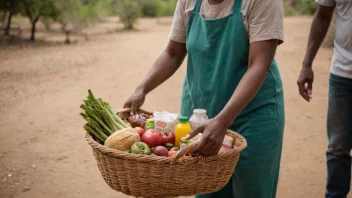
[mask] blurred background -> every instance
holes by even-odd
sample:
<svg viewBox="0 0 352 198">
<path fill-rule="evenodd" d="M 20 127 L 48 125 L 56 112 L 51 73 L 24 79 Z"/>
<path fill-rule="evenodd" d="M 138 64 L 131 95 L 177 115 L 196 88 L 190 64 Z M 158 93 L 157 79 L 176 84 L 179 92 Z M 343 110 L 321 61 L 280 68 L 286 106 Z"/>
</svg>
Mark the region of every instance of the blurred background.
<svg viewBox="0 0 352 198">
<path fill-rule="evenodd" d="M 177 0 L 0 0 L 0 140 L 0 197 L 22 198 L 67 197 L 116 197 L 120 198 L 129 197 L 111 190 L 103 181 L 90 148 L 84 139 L 83 120 L 79 115 L 80 111 L 79 106 L 85 97 L 89 88 L 98 96 L 109 102 L 115 110 L 119 109 L 145 75 L 167 44 L 172 18 Z M 315 61 L 315 84 L 312 103 L 306 103 L 299 96 L 296 82 L 304 55 L 312 18 L 317 5 L 314 0 L 285 0 L 284 4 L 285 8 L 285 43 L 278 48 L 276 58 L 279 64 L 284 84 L 287 116 L 281 171 L 278 193 L 278 198 L 315 197 L 323 197 L 325 189 L 325 153 L 327 142 L 325 128 L 328 80 L 334 35 L 334 23 Z M 173 77 L 148 96 L 144 108 L 151 111 L 164 110 L 177 113 L 179 109 L 182 84 L 185 73 L 186 60 Z"/>
</svg>

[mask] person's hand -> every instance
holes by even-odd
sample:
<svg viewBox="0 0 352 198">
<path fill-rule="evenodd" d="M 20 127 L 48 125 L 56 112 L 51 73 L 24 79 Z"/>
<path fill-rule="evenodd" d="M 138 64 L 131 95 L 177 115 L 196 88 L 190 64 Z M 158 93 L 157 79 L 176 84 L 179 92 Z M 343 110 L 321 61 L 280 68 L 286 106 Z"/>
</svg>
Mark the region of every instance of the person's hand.
<svg viewBox="0 0 352 198">
<path fill-rule="evenodd" d="M 314 74 L 313 70 L 309 67 L 303 67 L 300 73 L 300 75 L 297 81 L 298 86 L 300 95 L 307 101 L 309 102 L 312 98 L 312 89 L 314 78 Z"/>
<path fill-rule="evenodd" d="M 199 133 L 203 133 L 202 137 L 201 138 L 196 147 L 192 150 L 192 155 L 196 155 L 211 156 L 217 155 L 221 148 L 227 129 L 226 125 L 222 122 L 221 121 L 220 119 L 215 118 L 207 121 L 203 124 L 192 131 L 185 138 L 190 139 L 194 137 Z"/>
<path fill-rule="evenodd" d="M 135 91 L 124 104 L 124 108 L 131 108 L 131 115 L 132 115 L 136 114 L 138 109 L 144 104 L 145 98 L 146 97 L 144 93 L 136 91 Z"/>
</svg>

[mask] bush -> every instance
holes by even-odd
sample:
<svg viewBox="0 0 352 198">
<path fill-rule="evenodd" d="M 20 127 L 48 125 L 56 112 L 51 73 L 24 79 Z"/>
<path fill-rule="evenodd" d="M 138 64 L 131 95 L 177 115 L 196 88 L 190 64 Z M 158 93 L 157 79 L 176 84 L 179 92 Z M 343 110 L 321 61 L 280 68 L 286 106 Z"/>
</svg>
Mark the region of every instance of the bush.
<svg viewBox="0 0 352 198">
<path fill-rule="evenodd" d="M 293 16 L 297 14 L 297 12 L 289 3 L 285 2 L 284 3 L 284 15 L 287 16 Z"/>
<path fill-rule="evenodd" d="M 141 5 L 141 7 L 142 15 L 146 17 L 157 17 L 160 11 L 161 5 L 161 1 L 159 0 L 142 0 Z"/>
<path fill-rule="evenodd" d="M 292 3 L 293 7 L 297 9 L 299 13 L 306 15 L 313 15 L 315 12 L 317 8 L 317 3 L 313 0 L 293 0 Z"/>
<path fill-rule="evenodd" d="M 161 1 L 161 7 L 159 11 L 158 16 L 173 16 L 175 8 L 176 8 L 177 0 L 165 0 L 167 1 L 163 0 L 165 1 Z"/>
<path fill-rule="evenodd" d="M 142 0 L 141 3 L 141 5 L 142 15 L 146 17 L 150 17 L 169 16 L 173 16 L 175 7 L 176 7 L 177 0 Z"/>
<path fill-rule="evenodd" d="M 131 30 L 129 29 L 133 29 L 138 19 L 141 15 L 141 8 L 138 4 L 138 2 L 129 0 L 121 0 L 120 4 L 119 5 L 119 9 L 118 14 L 122 23 L 123 23 L 125 28 Z"/>
</svg>

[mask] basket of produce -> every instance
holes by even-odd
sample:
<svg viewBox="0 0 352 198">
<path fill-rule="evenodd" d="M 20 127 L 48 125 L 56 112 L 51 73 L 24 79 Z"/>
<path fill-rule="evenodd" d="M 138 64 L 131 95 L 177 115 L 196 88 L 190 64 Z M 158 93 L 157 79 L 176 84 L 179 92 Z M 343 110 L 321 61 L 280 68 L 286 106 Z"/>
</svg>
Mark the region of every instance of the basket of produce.
<svg viewBox="0 0 352 198">
<path fill-rule="evenodd" d="M 129 109 L 124 109 L 116 113 L 112 110 L 109 104 L 100 99 L 96 99 L 89 89 L 89 95 L 81 106 L 84 111 L 80 114 L 87 122 L 84 126 L 86 132 L 86 139 L 92 148 L 99 169 L 106 183 L 114 190 L 136 197 L 148 197 L 159 198 L 185 196 L 191 196 L 197 194 L 204 194 L 218 191 L 226 185 L 232 175 L 241 153 L 247 146 L 246 140 L 238 133 L 228 130 L 221 150 L 216 156 L 206 157 L 189 155 L 197 143 L 197 139 L 187 141 L 182 137 L 191 130 L 191 126 L 188 122 L 188 118 L 167 112 L 160 112 L 150 113 L 141 109 L 137 115 L 130 115 Z"/>
</svg>

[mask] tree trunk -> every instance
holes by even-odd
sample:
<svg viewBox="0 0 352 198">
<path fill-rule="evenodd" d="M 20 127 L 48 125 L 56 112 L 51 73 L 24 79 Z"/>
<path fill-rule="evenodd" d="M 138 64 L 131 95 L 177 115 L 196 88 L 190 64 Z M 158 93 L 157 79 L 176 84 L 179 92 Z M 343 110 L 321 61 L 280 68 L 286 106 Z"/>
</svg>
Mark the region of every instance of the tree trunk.
<svg viewBox="0 0 352 198">
<path fill-rule="evenodd" d="M 1 12 L 1 18 L 2 28 L 6 29 L 5 28 L 6 24 L 6 19 L 7 13 L 8 12 L 5 11 Z"/>
<path fill-rule="evenodd" d="M 66 30 L 66 37 L 65 44 L 71 44 L 70 37 L 70 31 Z"/>
<path fill-rule="evenodd" d="M 9 14 L 6 27 L 5 30 L 5 35 L 8 36 L 10 35 L 11 23 L 13 15 L 13 12 L 9 12 Z"/>
<path fill-rule="evenodd" d="M 30 39 L 31 41 L 35 41 L 35 39 L 36 25 L 37 21 L 35 21 L 33 22 L 32 23 L 31 35 Z"/>
</svg>

